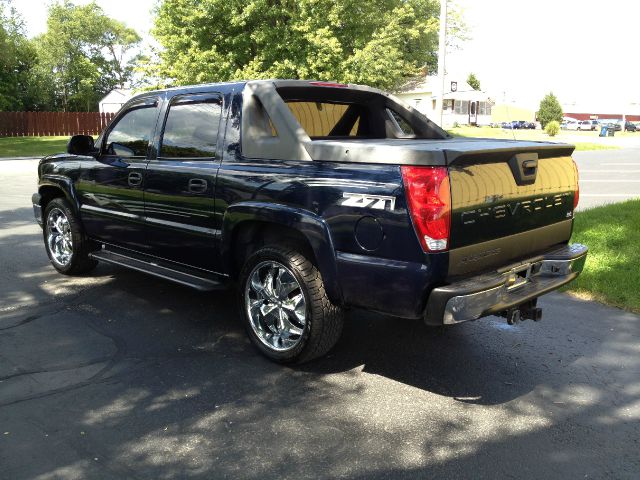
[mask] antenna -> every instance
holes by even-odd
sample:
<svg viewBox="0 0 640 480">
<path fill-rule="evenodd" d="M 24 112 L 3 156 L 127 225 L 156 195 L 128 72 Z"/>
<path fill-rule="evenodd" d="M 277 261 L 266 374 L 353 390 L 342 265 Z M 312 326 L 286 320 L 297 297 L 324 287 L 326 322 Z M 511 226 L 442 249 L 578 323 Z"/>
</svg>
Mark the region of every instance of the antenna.
<svg viewBox="0 0 640 480">
<path fill-rule="evenodd" d="M 511 125 L 511 131 L 513 138 L 513 140 L 516 140 L 515 129 L 513 128 L 513 124 L 510 113 L 508 103 L 506 99 L 506 91 L 503 91 L 503 101 L 505 105 L 506 112 L 508 120 Z"/>
<path fill-rule="evenodd" d="M 439 118 L 439 126 L 443 129 L 443 105 L 445 85 L 445 67 L 446 45 L 447 12 L 448 0 L 440 0 L 441 11 L 440 14 L 439 41 L 438 66 L 438 73 L 439 93 L 436 99 L 436 112 Z"/>
</svg>

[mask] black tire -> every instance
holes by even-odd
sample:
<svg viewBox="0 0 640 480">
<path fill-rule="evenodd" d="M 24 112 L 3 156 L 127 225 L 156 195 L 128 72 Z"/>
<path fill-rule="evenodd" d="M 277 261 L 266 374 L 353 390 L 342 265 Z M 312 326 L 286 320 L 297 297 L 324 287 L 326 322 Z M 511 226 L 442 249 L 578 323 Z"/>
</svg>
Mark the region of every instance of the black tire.
<svg viewBox="0 0 640 480">
<path fill-rule="evenodd" d="M 50 260 L 55 269 L 59 272 L 66 275 L 77 275 L 87 273 L 96 267 L 97 261 L 89 258 L 89 253 L 96 248 L 95 244 L 87 239 L 80 222 L 67 201 L 62 198 L 53 198 L 46 206 L 43 217 L 43 236 L 46 250 Z M 56 258 L 52 252 L 48 239 L 51 229 L 49 225 L 49 218 L 52 212 L 60 211 L 66 216 L 70 229 L 72 244 L 72 252 L 68 262 L 60 263 Z"/>
<path fill-rule="evenodd" d="M 238 285 L 240 312 L 246 330 L 252 342 L 260 352 L 270 359 L 279 363 L 304 363 L 325 355 L 337 342 L 342 332 L 343 324 L 343 310 L 331 302 L 326 293 L 320 273 L 313 263 L 294 247 L 280 246 L 265 246 L 254 253 L 247 259 L 240 273 Z M 306 308 L 304 327 L 297 344 L 289 350 L 279 352 L 266 344 L 254 330 L 245 301 L 248 283 L 254 269 L 266 262 L 276 262 L 286 267 L 295 278 L 303 294 Z"/>
</svg>

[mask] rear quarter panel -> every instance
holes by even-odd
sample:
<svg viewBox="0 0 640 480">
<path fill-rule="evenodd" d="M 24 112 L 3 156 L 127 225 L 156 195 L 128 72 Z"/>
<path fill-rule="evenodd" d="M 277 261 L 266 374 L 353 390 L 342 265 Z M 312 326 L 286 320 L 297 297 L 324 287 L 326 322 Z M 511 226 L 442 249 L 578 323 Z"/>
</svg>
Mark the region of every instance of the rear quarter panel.
<svg viewBox="0 0 640 480">
<path fill-rule="evenodd" d="M 399 165 L 255 159 L 244 157 L 240 149 L 240 123 L 241 99 L 233 107 L 227 127 L 223 157 L 218 174 L 216 189 L 216 211 L 221 223 L 230 207 L 253 202 L 262 202 L 270 208 L 277 205 L 308 213 L 312 217 L 321 219 L 327 227 L 331 261 L 335 265 L 318 264 L 325 282 L 336 282 L 340 294 L 339 301 L 347 305 L 360 306 L 400 316 L 418 317 L 423 306 L 426 290 L 436 278 L 446 276 L 446 255 L 426 256 L 420 247 L 407 210 Z M 385 202 L 383 208 L 373 208 L 374 202 L 352 202 L 344 194 L 357 194 L 394 200 Z M 329 273 L 338 270 L 335 278 Z"/>
</svg>

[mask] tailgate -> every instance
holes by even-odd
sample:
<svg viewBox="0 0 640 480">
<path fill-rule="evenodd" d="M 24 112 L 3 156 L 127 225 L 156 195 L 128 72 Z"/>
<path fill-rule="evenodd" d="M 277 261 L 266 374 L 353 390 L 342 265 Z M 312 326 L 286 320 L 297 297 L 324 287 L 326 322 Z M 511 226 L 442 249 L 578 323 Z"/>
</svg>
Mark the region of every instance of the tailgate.
<svg viewBox="0 0 640 480">
<path fill-rule="evenodd" d="M 521 153 L 495 158 L 485 155 L 471 155 L 457 159 L 450 167 L 452 213 L 451 221 L 449 276 L 461 275 L 506 265 L 511 261 L 538 253 L 554 245 L 567 242 L 571 236 L 574 200 L 577 188 L 577 174 L 571 156 L 553 156 L 539 159 L 536 153 Z"/>
</svg>

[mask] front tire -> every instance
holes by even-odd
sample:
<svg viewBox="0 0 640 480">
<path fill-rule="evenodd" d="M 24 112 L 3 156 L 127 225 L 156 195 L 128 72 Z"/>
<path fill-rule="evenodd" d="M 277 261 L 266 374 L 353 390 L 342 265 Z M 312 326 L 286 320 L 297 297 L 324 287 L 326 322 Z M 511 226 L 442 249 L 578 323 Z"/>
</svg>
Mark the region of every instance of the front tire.
<svg viewBox="0 0 640 480">
<path fill-rule="evenodd" d="M 73 275 L 86 273 L 96 267 L 97 261 L 90 258 L 91 244 L 84 234 L 81 224 L 66 200 L 62 198 L 55 198 L 47 204 L 44 214 L 43 231 L 46 250 L 52 264 L 57 271 L 66 275 Z"/>
<path fill-rule="evenodd" d="M 304 363 L 326 354 L 335 344 L 341 335 L 343 323 L 343 312 L 341 308 L 333 304 L 327 296 L 320 273 L 310 260 L 294 248 L 268 246 L 258 250 L 248 258 L 239 276 L 239 290 L 241 314 L 249 337 L 258 350 L 270 359 L 280 363 Z"/>
</svg>

